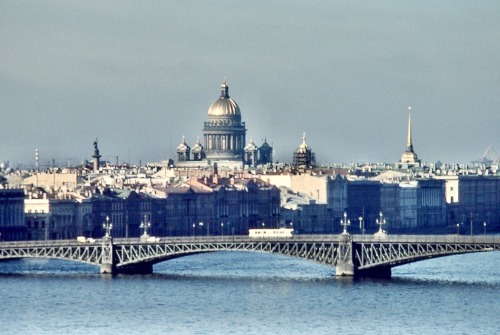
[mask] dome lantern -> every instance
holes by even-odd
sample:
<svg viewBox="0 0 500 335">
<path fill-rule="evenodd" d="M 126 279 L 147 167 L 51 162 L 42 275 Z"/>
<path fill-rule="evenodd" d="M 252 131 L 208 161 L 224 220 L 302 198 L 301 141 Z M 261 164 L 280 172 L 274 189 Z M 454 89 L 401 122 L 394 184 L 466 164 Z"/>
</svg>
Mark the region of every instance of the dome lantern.
<svg viewBox="0 0 500 335">
<path fill-rule="evenodd" d="M 240 109 L 237 103 L 232 99 L 230 97 L 228 93 L 229 88 L 225 80 L 221 85 L 221 94 L 219 98 L 209 107 L 208 112 L 208 116 L 213 118 L 214 117 L 232 117 L 234 116 L 241 117 Z"/>
</svg>

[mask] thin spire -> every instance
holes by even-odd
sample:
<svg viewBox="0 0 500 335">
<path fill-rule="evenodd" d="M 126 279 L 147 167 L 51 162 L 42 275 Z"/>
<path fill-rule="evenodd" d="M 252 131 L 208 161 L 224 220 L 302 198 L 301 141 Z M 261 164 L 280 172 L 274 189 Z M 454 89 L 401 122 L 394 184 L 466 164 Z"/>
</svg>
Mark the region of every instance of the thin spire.
<svg viewBox="0 0 500 335">
<path fill-rule="evenodd" d="M 409 106 L 408 109 L 408 126 L 407 145 L 407 151 L 412 152 L 413 152 L 412 137 L 412 133 L 411 135 L 412 130 L 411 125 L 411 106 Z"/>
</svg>

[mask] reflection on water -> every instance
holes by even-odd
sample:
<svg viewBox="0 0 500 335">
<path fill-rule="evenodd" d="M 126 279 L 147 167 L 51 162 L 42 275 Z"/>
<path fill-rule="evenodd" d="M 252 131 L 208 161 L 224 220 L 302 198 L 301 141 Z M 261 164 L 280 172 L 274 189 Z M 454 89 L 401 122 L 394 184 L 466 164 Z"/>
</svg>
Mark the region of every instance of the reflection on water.
<svg viewBox="0 0 500 335">
<path fill-rule="evenodd" d="M 0 262 L 0 297 L 2 304 L 0 315 L 2 333 L 13 334 L 225 334 L 329 334 L 334 333 L 357 334 L 426 334 L 493 334 L 498 330 L 497 321 L 500 297 L 500 253 L 496 252 L 446 257 L 403 266 L 393 269 L 393 278 L 384 280 L 335 278 L 332 268 L 301 260 L 268 254 L 221 252 L 179 258 L 155 265 L 153 275 L 135 275 L 101 276 L 97 266 L 58 260 L 23 260 Z"/>
</svg>

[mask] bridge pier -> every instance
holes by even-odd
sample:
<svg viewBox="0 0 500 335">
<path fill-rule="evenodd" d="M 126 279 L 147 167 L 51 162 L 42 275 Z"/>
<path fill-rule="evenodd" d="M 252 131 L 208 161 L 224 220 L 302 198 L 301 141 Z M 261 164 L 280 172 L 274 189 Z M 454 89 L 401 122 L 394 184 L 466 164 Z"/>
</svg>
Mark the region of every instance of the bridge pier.
<svg viewBox="0 0 500 335">
<path fill-rule="evenodd" d="M 100 273 L 103 274 L 114 274 L 116 269 L 114 265 L 113 248 L 113 243 L 112 238 L 107 235 L 103 240 L 102 245 L 101 254 L 101 258 Z"/>
<path fill-rule="evenodd" d="M 355 275 L 355 269 L 353 264 L 348 262 L 338 262 L 335 268 L 336 274 L 336 276 L 347 276 L 354 277 Z"/>
<path fill-rule="evenodd" d="M 336 264 L 335 263 L 336 269 L 336 276 L 354 276 L 355 272 L 355 268 L 353 263 L 352 250 L 352 239 L 350 235 L 344 232 L 340 235 L 339 240 L 339 255 Z"/>
<path fill-rule="evenodd" d="M 100 273 L 103 274 L 114 274 L 116 271 L 116 269 L 113 264 L 109 263 L 103 263 L 105 264 L 101 264 L 100 269 Z"/>
<path fill-rule="evenodd" d="M 348 234 L 344 233 L 339 236 L 339 255 L 335 266 L 336 272 L 336 276 L 357 277 L 382 278 L 391 278 L 391 266 L 380 266 L 364 269 L 359 269 L 359 261 L 354 259 L 353 255 L 355 250 L 358 246 L 352 241 L 352 237 Z"/>
</svg>

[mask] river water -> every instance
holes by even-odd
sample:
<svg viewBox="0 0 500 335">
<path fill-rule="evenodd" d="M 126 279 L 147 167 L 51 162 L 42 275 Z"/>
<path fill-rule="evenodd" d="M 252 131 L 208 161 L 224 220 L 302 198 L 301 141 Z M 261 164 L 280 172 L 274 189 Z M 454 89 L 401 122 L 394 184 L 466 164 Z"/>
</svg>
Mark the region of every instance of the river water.
<svg viewBox="0 0 500 335">
<path fill-rule="evenodd" d="M 385 280 L 334 278 L 334 269 L 302 260 L 277 255 L 239 252 L 220 252 L 189 256 L 154 265 L 154 275 L 120 276 L 113 277 L 100 275 L 98 267 L 57 260 L 19 260 L 0 263 L 0 334 L 263 334 L 500 334 L 500 252 L 492 252 L 453 256 L 419 262 L 393 269 L 393 278 Z"/>
</svg>

